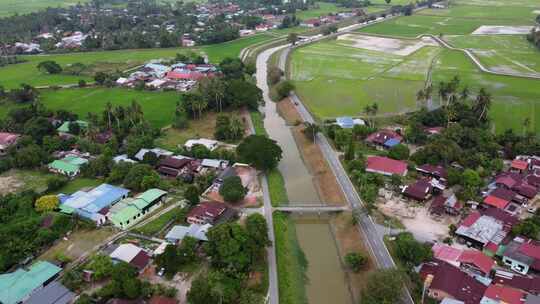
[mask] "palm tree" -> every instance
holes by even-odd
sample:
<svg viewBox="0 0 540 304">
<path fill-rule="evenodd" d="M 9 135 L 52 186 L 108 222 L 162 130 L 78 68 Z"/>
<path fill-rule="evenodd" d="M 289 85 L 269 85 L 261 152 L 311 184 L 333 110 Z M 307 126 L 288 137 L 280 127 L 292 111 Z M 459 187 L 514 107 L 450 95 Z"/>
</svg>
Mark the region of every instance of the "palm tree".
<svg viewBox="0 0 540 304">
<path fill-rule="evenodd" d="M 106 102 L 105 113 L 107 117 L 107 128 L 110 129 L 111 129 L 112 125 L 112 117 L 113 107 L 110 101 Z"/>
<path fill-rule="evenodd" d="M 479 116 L 479 118 L 477 118 L 481 121 L 485 121 L 487 118 L 487 112 L 489 109 L 491 105 L 491 95 L 483 88 L 481 88 L 476 98 L 475 103 L 476 112 L 480 111 Z"/>
<path fill-rule="evenodd" d="M 244 131 L 244 125 L 242 121 L 238 117 L 234 116 L 233 116 L 230 121 L 230 126 L 231 136 L 235 139 L 241 138 Z"/>
<path fill-rule="evenodd" d="M 526 117 L 523 121 L 522 123 L 523 129 L 523 135 L 525 135 L 527 133 L 531 122 L 530 117 Z"/>
<path fill-rule="evenodd" d="M 194 106 L 198 113 L 198 117 L 199 119 L 202 118 L 202 112 L 208 107 L 208 103 L 205 99 L 201 98 L 197 98 L 192 101 Z"/>
<path fill-rule="evenodd" d="M 462 90 L 460 94 L 460 100 L 463 101 L 467 100 L 470 95 L 470 92 L 468 87 L 466 85 Z"/>
<path fill-rule="evenodd" d="M 421 102 L 422 102 L 422 104 L 425 99 L 425 93 L 424 89 L 421 89 L 417 92 L 416 97 L 417 102 Z M 418 103 L 417 106 L 418 108 Z"/>
</svg>

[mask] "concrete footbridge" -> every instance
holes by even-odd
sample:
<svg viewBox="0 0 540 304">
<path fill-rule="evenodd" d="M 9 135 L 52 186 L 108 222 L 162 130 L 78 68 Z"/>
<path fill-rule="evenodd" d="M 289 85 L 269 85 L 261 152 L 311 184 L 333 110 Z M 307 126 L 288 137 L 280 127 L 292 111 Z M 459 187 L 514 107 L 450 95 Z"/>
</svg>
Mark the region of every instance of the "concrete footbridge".
<svg viewBox="0 0 540 304">
<path fill-rule="evenodd" d="M 303 204 L 290 203 L 286 206 L 282 206 L 273 208 L 274 211 L 279 211 L 291 213 L 336 213 L 345 211 L 349 210 L 349 206 L 336 206 L 325 204 L 307 204 L 303 203 Z"/>
</svg>

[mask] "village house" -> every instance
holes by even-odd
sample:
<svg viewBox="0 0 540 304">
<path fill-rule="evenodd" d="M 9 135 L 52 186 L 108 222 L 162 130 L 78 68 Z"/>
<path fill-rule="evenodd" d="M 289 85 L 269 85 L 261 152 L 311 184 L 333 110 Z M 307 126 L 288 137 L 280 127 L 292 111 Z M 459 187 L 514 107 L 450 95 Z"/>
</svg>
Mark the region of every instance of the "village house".
<svg viewBox="0 0 540 304">
<path fill-rule="evenodd" d="M 463 204 L 458 200 L 455 194 L 453 194 L 446 198 L 443 194 L 441 194 L 434 197 L 430 206 L 430 213 L 436 215 L 441 216 L 445 213 L 454 216 L 459 215 L 463 208 Z"/>
<path fill-rule="evenodd" d="M 495 264 L 495 261 L 480 251 L 472 249 L 465 249 L 467 250 L 460 249 L 443 244 L 435 244 L 432 248 L 434 258 L 448 263 L 460 268 L 462 270 L 474 276 L 478 276 L 486 278 L 490 276 L 492 270 Z"/>
<path fill-rule="evenodd" d="M 144 218 L 148 214 L 160 206 L 168 193 L 164 191 L 156 188 L 150 189 L 132 199 L 126 198 L 112 206 L 107 213 L 107 217 L 113 224 L 115 226 L 121 229 L 127 229 Z"/>
<path fill-rule="evenodd" d="M 452 265 L 440 260 L 435 260 L 421 265 L 420 272 L 420 278 L 424 281 L 427 288 L 427 295 L 430 297 L 440 301 L 446 298 L 458 300 L 466 304 L 478 304 L 483 296 L 487 287 L 476 279 Z"/>
<path fill-rule="evenodd" d="M 396 132 L 391 130 L 383 129 L 369 135 L 365 140 L 365 142 L 379 149 L 388 149 L 401 143 L 403 139 L 401 135 Z"/>
<path fill-rule="evenodd" d="M 0 132 L 0 156 L 5 155 L 10 147 L 14 146 L 17 142 L 21 136 L 21 135 L 14 133 L 4 132 Z"/>
<path fill-rule="evenodd" d="M 385 175 L 390 176 L 395 174 L 401 176 L 405 176 L 407 173 L 407 163 L 402 161 L 396 160 L 390 158 L 379 156 L 369 156 L 367 159 L 366 172 L 376 173 Z"/>
<path fill-rule="evenodd" d="M 63 304 L 72 303 L 76 295 L 68 289 L 58 281 L 55 281 L 51 283 L 33 293 L 24 303 L 27 304 Z"/>
<path fill-rule="evenodd" d="M 54 160 L 54 161 L 48 164 L 48 168 L 51 172 L 64 175 L 69 177 L 73 177 L 77 176 L 80 172 L 81 166 L 88 163 L 88 159 L 72 155 L 68 155 L 63 158 L 58 160 Z"/>
<path fill-rule="evenodd" d="M 352 117 L 348 117 L 344 116 L 345 117 L 337 117 L 336 119 L 336 123 L 334 123 L 340 127 L 340 128 L 345 129 L 350 129 L 354 127 L 356 125 L 365 125 L 365 122 L 361 119 L 353 119 Z"/>
<path fill-rule="evenodd" d="M 527 274 L 531 270 L 533 272 L 540 273 L 540 242 L 527 239 L 523 237 L 515 237 L 506 247 L 503 256 L 502 261 L 513 270 L 521 274 Z"/>
<path fill-rule="evenodd" d="M 225 204 L 216 202 L 202 202 L 196 206 L 188 213 L 186 221 L 191 224 L 197 224 L 201 225 L 210 224 L 214 225 L 216 223 L 221 220 L 225 220 L 231 216 L 231 210 Z"/>
<path fill-rule="evenodd" d="M 420 179 L 413 184 L 405 186 L 402 191 L 402 194 L 407 197 L 420 202 L 423 202 L 430 198 L 433 188 L 429 180 L 425 179 Z"/>
<path fill-rule="evenodd" d="M 79 120 L 75 120 L 77 121 L 66 121 L 61 125 L 57 129 L 58 132 L 60 136 L 73 136 L 73 134 L 71 134 L 70 129 L 71 124 L 77 124 L 80 130 L 83 131 L 87 129 L 89 124 L 85 121 Z"/>
<path fill-rule="evenodd" d="M 85 218 L 95 222 L 97 225 L 101 225 L 105 223 L 107 219 L 106 215 L 110 206 L 126 198 L 130 191 L 127 189 L 117 187 L 107 184 L 101 184 L 101 185 L 87 192 L 83 191 L 78 191 L 70 195 L 61 194 L 59 195 L 60 203 L 60 211 L 67 214 L 71 214 L 75 213 Z"/>
<path fill-rule="evenodd" d="M 158 158 L 173 156 L 174 154 L 173 152 L 163 149 L 159 148 L 147 149 L 144 148 L 140 150 L 135 154 L 134 158 L 140 161 L 142 161 L 143 160 L 145 155 L 150 152 L 154 153 Z"/>
<path fill-rule="evenodd" d="M 122 261 L 127 263 L 136 268 L 140 272 L 142 272 L 150 262 L 150 255 L 141 248 L 133 244 L 124 244 L 118 245 L 110 255 L 111 259 L 114 261 Z"/>
<path fill-rule="evenodd" d="M 522 290 L 529 293 L 538 295 L 540 292 L 540 276 L 521 275 L 515 272 L 511 271 L 502 270 L 498 270 L 494 274 L 492 284 L 498 284 L 507 286 Z"/>
<path fill-rule="evenodd" d="M 162 175 L 174 178 L 179 177 L 183 173 L 183 169 L 191 162 L 191 158 L 178 158 L 173 156 L 169 156 L 159 161 L 157 171 Z"/>
<path fill-rule="evenodd" d="M 473 212 L 463 220 L 455 232 L 463 242 L 478 249 L 482 249 L 490 243 L 491 243 L 497 246 L 501 243 L 508 233 L 509 230 L 506 230 L 503 222 L 491 216 L 483 215 L 479 212 Z"/>
<path fill-rule="evenodd" d="M 416 171 L 420 172 L 422 174 L 427 177 L 431 177 L 436 179 L 440 181 L 441 183 L 446 184 L 447 180 L 447 171 L 444 166 L 437 165 L 437 166 L 429 164 L 425 164 L 420 166 L 416 167 Z"/>
<path fill-rule="evenodd" d="M 5 304 L 18 304 L 28 300 L 34 292 L 46 286 L 55 280 L 55 279 L 62 270 L 61 268 L 46 261 L 38 261 L 27 268 L 20 268 L 13 272 L 0 274 L 0 303 Z"/>
<path fill-rule="evenodd" d="M 510 190 L 503 188 L 495 188 L 487 193 L 483 201 L 487 205 L 506 211 L 514 215 L 519 208 L 519 205 L 511 206 L 511 202 L 517 203 L 519 202 L 520 204 L 524 203 L 523 200 L 518 197 L 516 193 Z"/>
<path fill-rule="evenodd" d="M 206 224 L 202 225 L 196 224 L 191 224 L 190 226 L 186 226 L 178 225 L 172 227 L 170 231 L 166 234 L 165 238 L 168 242 L 173 244 L 177 244 L 183 240 L 186 236 L 194 238 L 200 241 L 209 241 L 206 235 L 208 231 L 213 226 L 210 224 Z"/>
<path fill-rule="evenodd" d="M 206 147 L 209 151 L 213 151 L 217 149 L 219 145 L 219 142 L 215 140 L 208 139 L 202 138 L 198 138 L 200 139 L 191 139 L 187 141 L 184 145 L 184 146 L 189 152 L 194 146 L 199 145 Z"/>
<path fill-rule="evenodd" d="M 490 285 L 486 290 L 479 304 L 525 304 L 526 297 L 526 293 L 519 290 L 504 286 L 500 285 Z"/>
</svg>

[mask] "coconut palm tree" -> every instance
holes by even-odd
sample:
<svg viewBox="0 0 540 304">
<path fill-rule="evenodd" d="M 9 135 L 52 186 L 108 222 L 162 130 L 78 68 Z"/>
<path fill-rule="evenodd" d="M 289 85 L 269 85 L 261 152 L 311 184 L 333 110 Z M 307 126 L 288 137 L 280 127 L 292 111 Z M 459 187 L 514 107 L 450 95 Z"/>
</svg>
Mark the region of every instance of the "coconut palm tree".
<svg viewBox="0 0 540 304">
<path fill-rule="evenodd" d="M 481 88 L 476 98 L 475 103 L 475 112 L 479 114 L 478 120 L 481 121 L 485 121 L 487 118 L 487 113 L 489 109 L 491 106 L 491 95 L 483 88 Z"/>
</svg>

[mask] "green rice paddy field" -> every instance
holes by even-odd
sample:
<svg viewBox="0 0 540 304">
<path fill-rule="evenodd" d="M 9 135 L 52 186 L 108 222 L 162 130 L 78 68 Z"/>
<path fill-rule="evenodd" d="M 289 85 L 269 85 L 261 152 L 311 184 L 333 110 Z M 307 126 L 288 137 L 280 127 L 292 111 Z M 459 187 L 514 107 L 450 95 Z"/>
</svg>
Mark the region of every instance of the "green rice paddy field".
<svg viewBox="0 0 540 304">
<path fill-rule="evenodd" d="M 400 57 L 387 52 L 365 50 L 334 41 L 327 41 L 299 49 L 293 53 L 289 72 L 297 87 L 297 92 L 308 105 L 310 109 L 319 119 L 344 115 L 361 115 L 365 105 L 374 102 L 379 103 L 379 113 L 397 113 L 414 109 L 417 90 L 422 87 L 430 69 L 433 84 L 449 80 L 457 74 L 474 92 L 484 86 L 492 95 L 493 99 L 490 115 L 494 122 L 493 127 L 497 133 L 511 127 L 521 132 L 523 119 L 529 118 L 535 131 L 540 132 L 540 80 L 493 75 L 481 72 L 463 52 L 447 50 L 432 46 L 424 47 L 408 56 Z M 428 33 L 438 35 L 442 33 L 444 39 L 455 47 L 470 49 L 485 66 L 495 71 L 515 72 L 540 75 L 540 51 L 530 44 L 523 35 L 470 35 L 474 30 L 483 25 L 532 25 L 535 17 L 540 11 L 540 2 L 531 0 L 518 0 L 510 2 L 499 0 L 455 0 L 449 9 L 426 9 L 408 17 L 401 17 L 360 29 L 362 33 L 399 38 L 403 41 Z"/>
<path fill-rule="evenodd" d="M 50 7 L 65 7 L 75 5 L 80 2 L 85 2 L 85 0 L 21 0 L 0 0 L 0 17 L 10 16 L 16 13 L 23 14 L 32 12 Z"/>
<path fill-rule="evenodd" d="M 424 85 L 431 60 L 441 51 L 438 47 L 425 47 L 407 56 L 400 56 L 389 53 L 356 48 L 348 45 L 341 40 L 322 42 L 298 49 L 293 53 L 289 73 L 297 88 L 297 92 L 303 100 L 307 102 L 313 114 L 321 119 L 343 115 L 360 115 L 366 105 L 377 102 L 381 113 L 409 112 L 416 107 L 415 94 Z"/>
<path fill-rule="evenodd" d="M 142 64 L 150 60 L 164 58 L 162 59 L 173 58 L 178 53 L 185 53 L 190 51 L 203 53 L 207 54 L 211 62 L 218 63 L 223 59 L 227 57 L 238 57 L 242 49 L 250 45 L 275 39 L 275 37 L 265 34 L 260 34 L 224 43 L 204 46 L 197 48 L 142 49 L 140 50 L 127 50 L 92 52 L 71 53 L 67 54 L 22 56 L 27 62 L 7 66 L 0 68 L 0 84 L 7 88 L 11 88 L 18 87 L 22 82 L 36 86 L 70 84 L 77 83 L 79 79 L 91 80 L 90 76 L 76 76 L 64 74 L 51 75 L 40 72 L 36 67 L 39 62 L 47 60 L 53 60 L 65 67 L 70 64 L 77 63 L 82 63 L 90 67 L 90 71 L 94 72 L 102 70 L 108 71 L 123 70 Z"/>
<path fill-rule="evenodd" d="M 74 112 L 84 119 L 88 112 L 93 112 L 98 113 L 105 109 L 106 103 L 110 101 L 113 105 L 120 105 L 127 106 L 134 100 L 140 104 L 143 110 L 145 117 L 153 126 L 161 128 L 171 123 L 174 115 L 174 110 L 177 102 L 180 98 L 179 94 L 175 92 L 156 92 L 129 90 L 122 88 L 77 88 L 75 89 L 49 90 L 42 91 L 41 96 L 41 100 L 46 107 L 52 110 L 62 109 Z M 10 110 L 19 106 L 12 103 L 0 105 L 0 118 L 5 117 Z"/>
</svg>

